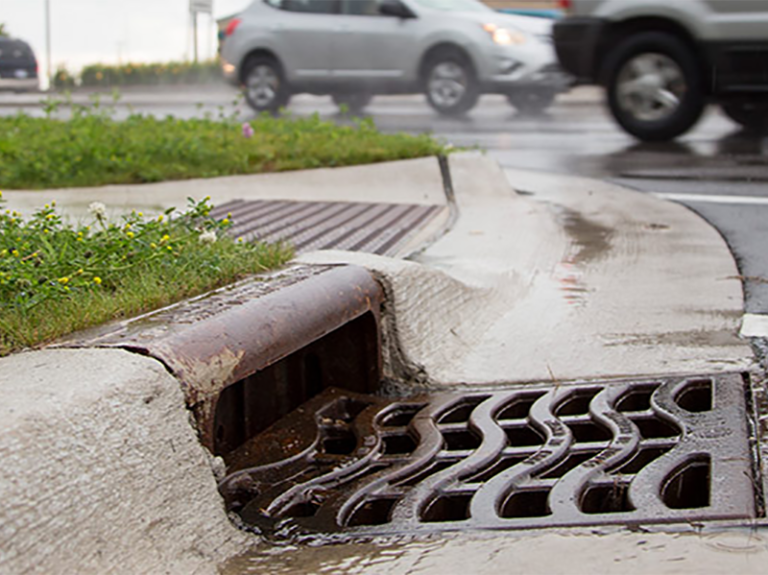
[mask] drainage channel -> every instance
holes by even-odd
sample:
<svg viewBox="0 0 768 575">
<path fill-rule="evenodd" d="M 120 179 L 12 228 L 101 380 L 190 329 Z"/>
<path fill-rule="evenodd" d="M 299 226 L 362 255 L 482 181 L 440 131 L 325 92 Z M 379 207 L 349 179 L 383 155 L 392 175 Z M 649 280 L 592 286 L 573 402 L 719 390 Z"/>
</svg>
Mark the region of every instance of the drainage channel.
<svg viewBox="0 0 768 575">
<path fill-rule="evenodd" d="M 465 530 L 496 530 L 578 526 L 682 524 L 755 520 L 763 515 L 758 466 L 753 464 L 744 376 L 739 373 L 632 381 L 536 385 L 473 392 L 441 393 L 395 399 L 328 388 L 285 417 L 224 456 L 229 474 L 219 485 L 227 507 L 253 529 L 266 534 L 340 534 L 356 537 Z"/>
</svg>

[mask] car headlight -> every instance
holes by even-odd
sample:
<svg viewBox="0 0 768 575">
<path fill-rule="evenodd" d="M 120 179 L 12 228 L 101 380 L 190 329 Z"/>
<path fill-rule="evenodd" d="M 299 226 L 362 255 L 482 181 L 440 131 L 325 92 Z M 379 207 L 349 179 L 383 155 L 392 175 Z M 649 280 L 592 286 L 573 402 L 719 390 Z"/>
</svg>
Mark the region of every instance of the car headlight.
<svg viewBox="0 0 768 575">
<path fill-rule="evenodd" d="M 526 35 L 518 31 L 506 29 L 495 24 L 490 23 L 482 25 L 482 27 L 491 37 L 494 43 L 501 45 L 519 45 L 524 44 L 527 40 Z"/>
</svg>

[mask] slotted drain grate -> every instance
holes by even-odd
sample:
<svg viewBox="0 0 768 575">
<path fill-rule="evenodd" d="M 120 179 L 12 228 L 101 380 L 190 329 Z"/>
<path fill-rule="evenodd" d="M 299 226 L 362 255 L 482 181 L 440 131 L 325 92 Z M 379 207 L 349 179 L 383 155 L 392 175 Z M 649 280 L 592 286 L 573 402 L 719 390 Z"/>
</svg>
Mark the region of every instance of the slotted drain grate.
<svg viewBox="0 0 768 575">
<path fill-rule="evenodd" d="M 324 249 L 335 249 L 366 252 L 390 256 L 399 256 L 403 250 L 408 251 L 409 242 L 435 219 L 448 213 L 449 207 L 442 205 L 390 204 L 378 203 L 332 202 L 307 202 L 272 200 L 237 200 L 217 207 L 212 213 L 213 217 L 221 218 L 230 213 L 235 225 L 227 232 L 246 241 L 286 241 L 291 243 L 298 253 Z"/>
<path fill-rule="evenodd" d="M 744 382 L 739 374 L 702 377 L 518 388 L 480 393 L 449 393 L 398 400 L 328 390 L 227 456 L 230 473 L 219 485 L 229 508 L 239 513 L 245 522 L 263 529 L 288 523 L 311 532 L 339 532 L 363 535 L 465 529 L 498 529 L 611 524 L 647 524 L 755 518 L 758 513 L 750 448 Z"/>
</svg>

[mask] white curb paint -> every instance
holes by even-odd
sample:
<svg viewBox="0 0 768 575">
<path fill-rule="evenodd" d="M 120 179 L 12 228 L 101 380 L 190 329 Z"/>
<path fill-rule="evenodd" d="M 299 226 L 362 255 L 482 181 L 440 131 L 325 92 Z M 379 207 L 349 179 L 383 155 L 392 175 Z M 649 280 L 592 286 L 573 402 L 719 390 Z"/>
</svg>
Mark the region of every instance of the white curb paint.
<svg viewBox="0 0 768 575">
<path fill-rule="evenodd" d="M 740 335 L 743 337 L 757 337 L 768 338 L 768 315 L 762 314 L 744 314 Z"/>
</svg>

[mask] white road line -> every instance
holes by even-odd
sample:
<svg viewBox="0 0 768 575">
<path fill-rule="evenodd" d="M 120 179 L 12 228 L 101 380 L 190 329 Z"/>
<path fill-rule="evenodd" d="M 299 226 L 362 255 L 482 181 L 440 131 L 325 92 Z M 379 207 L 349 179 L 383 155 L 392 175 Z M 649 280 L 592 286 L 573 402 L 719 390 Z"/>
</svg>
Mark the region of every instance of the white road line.
<svg viewBox="0 0 768 575">
<path fill-rule="evenodd" d="M 725 204 L 752 205 L 768 205 L 768 198 L 764 197 L 748 196 L 707 195 L 701 194 L 687 194 L 665 193 L 654 193 L 655 196 L 664 199 L 681 202 L 695 202 Z"/>
<path fill-rule="evenodd" d="M 757 337 L 768 338 L 768 315 L 762 314 L 745 314 L 743 317 L 742 326 L 740 334 L 743 337 Z"/>
</svg>

